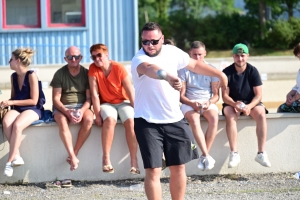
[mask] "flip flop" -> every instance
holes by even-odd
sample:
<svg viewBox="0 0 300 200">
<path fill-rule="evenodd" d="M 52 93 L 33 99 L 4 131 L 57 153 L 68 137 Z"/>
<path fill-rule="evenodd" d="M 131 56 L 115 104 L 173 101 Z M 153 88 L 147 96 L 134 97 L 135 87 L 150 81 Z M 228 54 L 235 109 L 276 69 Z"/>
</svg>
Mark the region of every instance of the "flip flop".
<svg viewBox="0 0 300 200">
<path fill-rule="evenodd" d="M 102 169 L 104 171 L 102 172 L 109 173 L 114 173 L 114 169 L 112 165 L 104 165 Z"/>
<path fill-rule="evenodd" d="M 61 182 L 61 187 L 65 188 L 69 188 L 73 187 L 71 180 L 72 179 L 66 179 Z"/>
<path fill-rule="evenodd" d="M 59 181 L 55 181 L 46 185 L 47 188 L 61 188 L 61 182 Z"/>
<path fill-rule="evenodd" d="M 138 168 L 132 167 L 131 166 L 130 172 L 131 174 L 136 175 L 140 174 L 140 170 Z"/>
</svg>

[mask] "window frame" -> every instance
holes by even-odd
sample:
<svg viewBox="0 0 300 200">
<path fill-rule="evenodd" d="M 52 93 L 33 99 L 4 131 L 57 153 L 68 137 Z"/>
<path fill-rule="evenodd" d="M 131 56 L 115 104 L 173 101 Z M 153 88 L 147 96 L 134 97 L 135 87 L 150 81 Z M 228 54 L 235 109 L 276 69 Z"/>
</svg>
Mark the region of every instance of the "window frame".
<svg viewBox="0 0 300 200">
<path fill-rule="evenodd" d="M 2 28 L 5 29 L 20 29 L 37 28 L 41 28 L 41 12 L 40 7 L 41 3 L 40 0 L 36 0 L 37 4 L 37 24 L 35 25 L 7 25 L 6 20 L 7 16 L 6 18 L 6 1 L 9 1 L 7 0 L 2 0 Z"/>
<path fill-rule="evenodd" d="M 79 27 L 86 27 L 86 23 L 85 8 L 85 0 L 81 0 L 81 23 L 51 23 L 51 0 L 46 0 L 46 13 L 47 28 L 62 28 Z"/>
</svg>

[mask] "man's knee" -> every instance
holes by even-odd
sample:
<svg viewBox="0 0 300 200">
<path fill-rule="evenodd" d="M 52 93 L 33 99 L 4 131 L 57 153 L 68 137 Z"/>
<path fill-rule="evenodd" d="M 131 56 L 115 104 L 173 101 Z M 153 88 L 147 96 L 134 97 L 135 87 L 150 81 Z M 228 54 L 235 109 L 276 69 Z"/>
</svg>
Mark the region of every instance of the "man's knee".
<svg viewBox="0 0 300 200">
<path fill-rule="evenodd" d="M 183 164 L 179 165 L 169 166 L 169 169 L 171 173 L 185 173 L 185 166 L 186 165 Z"/>
<path fill-rule="evenodd" d="M 196 115 L 194 111 L 190 111 L 186 113 L 185 116 L 185 117 L 189 123 L 189 124 L 196 125 L 200 125 L 200 114 L 198 115 Z"/>
<path fill-rule="evenodd" d="M 94 121 L 94 119 L 93 114 L 87 114 L 89 115 L 84 115 L 83 119 L 82 117 L 83 125 L 86 126 L 92 126 L 92 125 Z"/>
<path fill-rule="evenodd" d="M 217 113 L 212 113 L 214 114 L 211 114 L 207 116 L 206 117 L 207 120 L 209 125 L 212 126 L 217 126 L 218 124 L 218 118 L 219 118 Z"/>
<path fill-rule="evenodd" d="M 160 179 L 161 173 L 161 168 L 146 168 L 145 170 L 147 178 L 150 179 L 154 180 L 159 179 Z"/>
</svg>

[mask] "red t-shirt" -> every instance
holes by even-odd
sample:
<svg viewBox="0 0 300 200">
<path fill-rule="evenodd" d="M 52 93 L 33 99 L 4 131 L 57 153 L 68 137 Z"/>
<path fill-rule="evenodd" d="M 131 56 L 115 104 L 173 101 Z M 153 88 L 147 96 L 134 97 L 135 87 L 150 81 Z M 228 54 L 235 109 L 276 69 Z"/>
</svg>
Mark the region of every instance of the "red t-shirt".
<svg viewBox="0 0 300 200">
<path fill-rule="evenodd" d="M 111 70 L 107 78 L 99 66 L 98 68 L 93 62 L 89 67 L 88 76 L 92 76 L 96 78 L 98 86 L 100 99 L 100 104 L 106 103 L 117 104 L 129 99 L 127 94 L 122 84 L 122 80 L 125 80 L 123 79 L 129 75 L 124 67 L 124 66 L 119 63 L 112 61 L 111 62 Z"/>
</svg>

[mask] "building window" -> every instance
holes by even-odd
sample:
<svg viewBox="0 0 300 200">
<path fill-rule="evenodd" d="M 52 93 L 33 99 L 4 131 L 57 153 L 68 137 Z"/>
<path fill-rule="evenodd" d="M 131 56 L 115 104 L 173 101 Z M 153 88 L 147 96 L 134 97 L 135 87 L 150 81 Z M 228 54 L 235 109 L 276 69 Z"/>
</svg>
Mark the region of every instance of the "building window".
<svg viewBox="0 0 300 200">
<path fill-rule="evenodd" d="M 80 26 L 85 26 L 85 8 L 84 6 L 85 0 L 47 0 L 48 16 L 48 27 L 61 27 Z"/>
<path fill-rule="evenodd" d="M 39 28 L 41 23 L 40 22 L 40 0 L 25 0 L 27 1 L 21 0 L 4 0 L 2 1 L 3 11 L 3 28 Z"/>
</svg>

